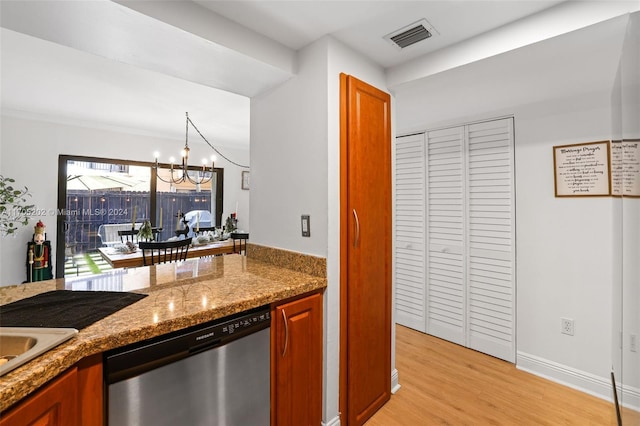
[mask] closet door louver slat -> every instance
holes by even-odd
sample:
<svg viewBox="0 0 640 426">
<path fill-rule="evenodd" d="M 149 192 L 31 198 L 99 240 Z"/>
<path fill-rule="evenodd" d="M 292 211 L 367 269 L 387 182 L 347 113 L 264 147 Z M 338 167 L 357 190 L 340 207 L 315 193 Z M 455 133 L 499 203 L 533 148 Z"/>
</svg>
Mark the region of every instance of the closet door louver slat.
<svg viewBox="0 0 640 426">
<path fill-rule="evenodd" d="M 395 148 L 395 252 L 394 256 L 396 289 L 395 296 L 396 322 L 420 331 L 425 332 L 425 227 L 424 211 L 425 205 L 424 134 L 415 135 L 397 138 Z"/>
</svg>

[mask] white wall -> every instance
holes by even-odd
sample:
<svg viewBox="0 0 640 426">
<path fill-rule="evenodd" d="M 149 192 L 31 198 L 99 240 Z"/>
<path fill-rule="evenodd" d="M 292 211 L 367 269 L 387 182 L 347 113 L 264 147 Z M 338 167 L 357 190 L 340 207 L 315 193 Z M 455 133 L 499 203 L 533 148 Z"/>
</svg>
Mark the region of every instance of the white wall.
<svg viewBox="0 0 640 426">
<path fill-rule="evenodd" d="M 0 242 L 0 285 L 18 284 L 26 279 L 25 270 L 26 243 L 30 241 L 35 223 L 41 219 L 47 227 L 47 236 L 56 251 L 56 225 L 58 158 L 60 154 L 144 161 L 152 161 L 153 151 L 178 152 L 183 145 L 183 140 L 172 140 L 88 126 L 63 124 L 38 119 L 11 117 L 3 114 L 0 137 L 0 173 L 15 179 L 20 186 L 27 186 L 32 194 L 31 202 L 40 210 L 45 212 L 45 216 L 32 218 L 30 225 L 19 230 L 14 238 L 3 238 Z M 223 218 L 234 210 L 238 200 L 240 215 L 240 226 L 248 230 L 248 221 L 242 212 L 249 212 L 249 191 L 240 190 L 241 170 L 221 160 L 216 162 L 216 167 L 225 167 L 224 203 Z M 202 143 L 191 143 L 192 157 L 197 158 L 211 155 L 211 149 Z M 248 163 L 248 151 L 222 149 L 224 153 L 237 162 Z"/>
<path fill-rule="evenodd" d="M 252 180 L 251 210 L 252 242 L 327 258 L 328 287 L 325 293 L 324 332 L 324 424 L 335 424 L 338 418 L 339 392 L 339 343 L 340 283 L 339 264 L 340 222 L 339 185 L 340 181 L 339 76 L 341 72 L 350 74 L 384 90 L 385 86 L 383 71 L 360 55 L 329 37 L 324 37 L 298 52 L 299 73 L 293 79 L 263 95 L 251 99 L 251 146 Z M 311 238 L 301 238 L 300 214 L 311 214 Z"/>
<path fill-rule="evenodd" d="M 611 95 L 625 23 L 625 18 L 620 18 L 401 86 L 395 89 L 398 114 L 398 134 L 512 114 L 515 118 L 516 237 L 517 263 L 517 362 L 519 367 L 609 398 L 608 376 L 612 363 L 611 354 L 612 282 L 617 264 L 611 256 L 619 238 L 612 235 L 613 203 L 612 198 L 556 199 L 554 193 L 552 146 L 556 145 L 607 140 L 611 133 Z M 560 317 L 575 319 L 575 335 L 571 337 L 560 333 Z"/>
<path fill-rule="evenodd" d="M 327 169 L 327 134 L 326 55 L 321 44 L 316 42 L 299 53 L 299 72 L 296 77 L 269 92 L 251 99 L 251 141 L 250 152 L 252 169 L 251 214 L 252 242 L 259 244 L 325 257 L 327 252 Z M 310 215 L 310 237 L 301 237 L 301 217 L 304 213 Z"/>
<path fill-rule="evenodd" d="M 640 198 L 631 198 L 627 197 L 622 200 L 622 225 L 623 239 L 621 263 L 623 267 L 622 276 L 623 285 L 617 301 L 621 309 L 615 312 L 618 320 L 622 319 L 622 343 L 621 347 L 622 361 L 621 369 L 616 370 L 617 379 L 623 386 L 620 397 L 623 403 L 634 406 L 640 411 L 640 351 L 631 349 L 631 339 L 634 335 L 637 343 L 640 333 L 640 261 Z M 619 113 L 617 118 L 621 119 L 622 135 L 625 140 L 640 141 L 640 11 L 631 15 L 625 40 L 622 60 L 620 62 Z"/>
</svg>

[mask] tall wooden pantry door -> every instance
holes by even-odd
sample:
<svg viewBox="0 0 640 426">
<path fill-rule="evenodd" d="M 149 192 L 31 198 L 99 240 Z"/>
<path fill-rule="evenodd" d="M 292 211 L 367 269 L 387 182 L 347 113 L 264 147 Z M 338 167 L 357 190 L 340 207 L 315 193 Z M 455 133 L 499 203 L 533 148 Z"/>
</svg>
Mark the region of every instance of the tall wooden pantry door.
<svg viewBox="0 0 640 426">
<path fill-rule="evenodd" d="M 396 142 L 396 307 L 398 322 L 428 333 L 511 362 L 515 362 L 515 253 L 514 142 L 512 117 L 429 131 L 425 133 L 398 138 Z"/>
<path fill-rule="evenodd" d="M 391 225 L 391 116 L 390 95 L 350 76 L 341 74 L 341 312 L 340 399 L 341 423 L 350 426 L 361 425 L 390 398 L 391 386 Z"/>
</svg>

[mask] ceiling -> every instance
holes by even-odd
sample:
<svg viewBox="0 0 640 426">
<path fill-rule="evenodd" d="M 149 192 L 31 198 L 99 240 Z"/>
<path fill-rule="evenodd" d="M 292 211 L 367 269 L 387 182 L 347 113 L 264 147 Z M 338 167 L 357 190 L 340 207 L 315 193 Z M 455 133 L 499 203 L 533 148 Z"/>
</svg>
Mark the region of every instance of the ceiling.
<svg viewBox="0 0 640 426">
<path fill-rule="evenodd" d="M 189 0 L 135 2 L 129 1 L 4 1 L 0 2 L 1 35 L 1 97 L 3 114 L 110 128 L 171 138 L 184 138 L 185 110 L 207 138 L 216 145 L 243 148 L 249 145 L 249 98 L 291 78 L 294 67 L 287 68 L 287 57 L 295 58 L 295 51 L 328 34 L 362 54 L 387 70 L 486 33 L 563 2 L 510 0 L 474 1 L 223 1 Z M 400 51 L 382 38 L 388 33 L 425 18 L 438 33 L 420 43 Z M 261 52 L 269 52 L 270 58 L 260 57 Z"/>
<path fill-rule="evenodd" d="M 294 50 L 302 48 L 325 35 L 331 36 L 365 55 L 385 69 L 500 27 L 563 2 L 562 1 L 528 0 L 414 1 L 241 1 L 196 0 L 195 2 L 212 11 L 268 37 Z M 437 30 L 431 38 L 401 50 L 383 38 L 387 35 L 425 18 Z"/>
</svg>

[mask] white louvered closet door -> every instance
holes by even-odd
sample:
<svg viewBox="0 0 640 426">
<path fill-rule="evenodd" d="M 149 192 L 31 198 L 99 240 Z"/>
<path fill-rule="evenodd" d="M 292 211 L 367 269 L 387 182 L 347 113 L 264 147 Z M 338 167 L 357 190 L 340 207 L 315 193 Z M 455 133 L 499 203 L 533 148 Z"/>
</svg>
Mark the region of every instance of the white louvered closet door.
<svg viewBox="0 0 640 426">
<path fill-rule="evenodd" d="M 395 298 L 396 322 L 420 331 L 425 332 L 425 220 L 424 214 L 425 202 L 425 169 L 424 165 L 425 155 L 425 147 L 424 134 L 399 137 L 396 139 L 395 182 L 395 251 L 394 255 L 395 267 Z"/>
<path fill-rule="evenodd" d="M 396 220 L 395 239 L 396 319 L 398 323 L 515 363 L 515 272 L 514 147 L 513 118 L 508 118 L 431 131 L 421 134 L 396 138 Z"/>
<path fill-rule="evenodd" d="M 427 150 L 427 207 L 426 211 L 427 229 L 427 275 L 426 288 L 427 294 L 426 325 L 427 333 L 460 344 L 465 345 L 465 265 L 464 246 L 465 224 L 465 173 L 464 150 L 464 127 L 458 127 L 427 132 L 426 136 Z"/>
<path fill-rule="evenodd" d="M 509 118 L 474 124 L 467 126 L 467 166 L 468 170 L 467 181 L 467 272 L 467 346 L 477 350 L 515 363 L 515 243 L 514 229 L 515 220 L 513 179 L 514 175 L 513 128 L 513 119 Z"/>
</svg>

